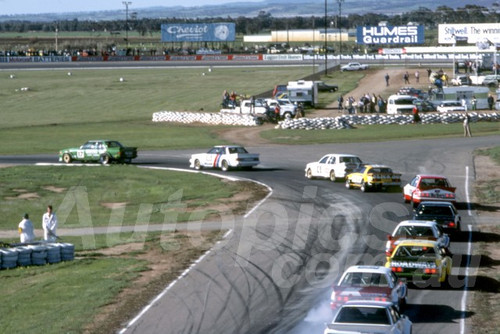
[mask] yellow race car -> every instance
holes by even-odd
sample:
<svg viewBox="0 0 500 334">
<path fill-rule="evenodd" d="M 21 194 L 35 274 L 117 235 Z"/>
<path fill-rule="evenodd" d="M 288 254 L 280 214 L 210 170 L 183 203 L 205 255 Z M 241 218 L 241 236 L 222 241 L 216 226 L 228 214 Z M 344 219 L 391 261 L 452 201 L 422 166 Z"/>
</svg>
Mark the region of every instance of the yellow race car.
<svg viewBox="0 0 500 334">
<path fill-rule="evenodd" d="M 449 251 L 445 248 L 439 245 L 437 241 L 429 240 L 402 240 L 396 247 L 387 261 L 385 266 L 393 271 L 399 277 L 414 282 L 429 282 L 436 281 L 440 283 L 447 282 L 447 278 L 451 274 L 452 262 Z"/>
<path fill-rule="evenodd" d="M 381 190 L 379 189 L 390 187 L 401 187 L 401 174 L 397 173 L 394 173 L 390 167 L 383 165 L 374 165 L 364 165 L 357 170 L 351 173 L 346 176 L 346 188 L 350 189 L 354 187 L 360 188 L 361 191 L 365 192 L 374 189 Z"/>
</svg>

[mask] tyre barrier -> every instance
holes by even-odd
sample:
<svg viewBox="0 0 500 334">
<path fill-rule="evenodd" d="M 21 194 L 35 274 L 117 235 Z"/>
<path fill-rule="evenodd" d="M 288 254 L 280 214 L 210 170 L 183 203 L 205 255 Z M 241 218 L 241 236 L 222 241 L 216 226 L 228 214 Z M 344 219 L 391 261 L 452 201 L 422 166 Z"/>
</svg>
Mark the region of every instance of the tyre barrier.
<svg viewBox="0 0 500 334">
<path fill-rule="evenodd" d="M 10 248 L 0 248 L 0 269 L 12 269 L 19 266 L 22 267 L 33 265 L 37 265 L 37 266 L 56 263 L 63 261 L 70 261 L 74 260 L 75 254 L 74 255 L 75 249 L 73 244 L 65 243 L 49 243 L 45 244 L 38 244 L 34 245 L 18 246 Z"/>
<path fill-rule="evenodd" d="M 349 129 L 356 125 L 396 124 L 403 125 L 412 124 L 413 120 L 413 115 L 396 115 L 378 114 L 362 115 L 357 114 L 353 115 L 344 115 L 336 117 L 309 118 L 291 119 L 280 121 L 275 129 L 300 129 L 311 130 L 334 129 Z M 464 113 L 431 113 L 433 114 L 420 113 L 421 124 L 446 124 L 463 122 L 465 115 Z M 472 122 L 496 122 L 500 121 L 500 113 L 484 113 L 468 112 Z"/>
<path fill-rule="evenodd" d="M 163 111 L 153 113 L 152 122 L 171 122 L 188 124 L 193 123 L 201 123 L 213 125 L 232 125 L 253 126 L 261 125 L 259 118 L 252 115 L 246 114 L 218 113 L 207 113 L 185 112 Z"/>
</svg>

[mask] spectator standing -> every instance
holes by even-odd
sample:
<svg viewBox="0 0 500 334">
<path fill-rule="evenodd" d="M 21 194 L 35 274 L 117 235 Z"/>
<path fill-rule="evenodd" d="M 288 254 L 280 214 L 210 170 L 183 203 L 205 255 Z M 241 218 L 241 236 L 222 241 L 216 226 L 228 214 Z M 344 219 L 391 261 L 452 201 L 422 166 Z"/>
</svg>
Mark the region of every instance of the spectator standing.
<svg viewBox="0 0 500 334">
<path fill-rule="evenodd" d="M 419 73 L 418 69 L 415 73 L 416 84 L 417 83 L 419 83 Z"/>
<path fill-rule="evenodd" d="M 24 213 L 22 221 L 21 221 L 18 226 L 18 230 L 20 237 L 20 242 L 23 243 L 29 243 L 34 241 L 35 237 L 33 223 L 30 221 L 28 213 Z"/>
<path fill-rule="evenodd" d="M 471 101 L 471 108 L 473 111 L 477 110 L 477 100 L 474 94 Z"/>
<path fill-rule="evenodd" d="M 380 94 L 378 97 L 378 112 L 380 113 L 384 113 L 385 111 L 385 104 L 383 99 Z"/>
<path fill-rule="evenodd" d="M 490 94 L 489 93 L 487 100 L 489 108 L 489 110 L 493 110 L 494 99 L 492 95 Z"/>
<path fill-rule="evenodd" d="M 390 77 L 388 73 L 386 73 L 385 77 L 386 87 L 390 85 L 389 84 Z"/>
<path fill-rule="evenodd" d="M 430 77 L 432 73 L 432 71 L 429 67 L 427 70 L 427 77 L 430 83 Z"/>
<path fill-rule="evenodd" d="M 52 242 L 56 241 L 57 237 L 56 231 L 58 223 L 57 218 L 54 212 L 53 211 L 52 205 L 48 205 L 47 208 L 47 212 L 43 214 L 42 221 L 42 225 L 44 232 L 44 239 L 47 241 Z"/>
<path fill-rule="evenodd" d="M 409 73 L 407 72 L 405 72 L 404 76 L 403 74 L 404 84 L 410 84 L 409 77 Z"/>
<path fill-rule="evenodd" d="M 343 104 L 344 100 L 342 95 L 341 94 L 338 98 L 338 108 L 339 110 L 343 110 Z"/>
<path fill-rule="evenodd" d="M 466 110 L 464 117 L 463 125 L 464 129 L 464 137 L 472 137 L 472 136 L 470 128 L 470 117 Z"/>
<path fill-rule="evenodd" d="M 419 111 L 417 106 L 414 106 L 412 111 L 413 117 L 413 123 L 416 124 L 420 122 Z"/>
</svg>

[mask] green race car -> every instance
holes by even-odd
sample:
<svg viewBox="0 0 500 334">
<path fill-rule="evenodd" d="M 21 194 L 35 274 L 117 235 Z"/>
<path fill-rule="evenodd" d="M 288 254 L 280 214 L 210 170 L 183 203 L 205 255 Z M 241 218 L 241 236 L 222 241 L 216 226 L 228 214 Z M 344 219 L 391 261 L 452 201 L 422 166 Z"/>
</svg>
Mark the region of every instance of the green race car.
<svg viewBox="0 0 500 334">
<path fill-rule="evenodd" d="M 59 151 L 59 162 L 71 163 L 72 161 L 91 162 L 99 162 L 103 164 L 108 164 L 114 161 L 122 163 L 130 163 L 132 159 L 137 157 L 137 147 L 125 147 L 117 141 L 109 140 L 90 140 L 78 148 L 70 148 Z"/>
</svg>

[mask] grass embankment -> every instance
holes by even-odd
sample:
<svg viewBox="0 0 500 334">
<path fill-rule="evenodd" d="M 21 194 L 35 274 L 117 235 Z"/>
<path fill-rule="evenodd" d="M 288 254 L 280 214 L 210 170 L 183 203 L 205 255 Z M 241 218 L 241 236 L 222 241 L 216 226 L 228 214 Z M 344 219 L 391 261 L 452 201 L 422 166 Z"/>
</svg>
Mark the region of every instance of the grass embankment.
<svg viewBox="0 0 500 334">
<path fill-rule="evenodd" d="M 60 228 L 95 227 L 156 224 L 195 221 L 232 214 L 242 214 L 249 204 L 263 196 L 262 187 L 250 182 L 231 182 L 197 173 L 187 173 L 157 170 L 145 170 L 134 166 L 112 165 L 108 167 L 30 166 L 20 166 L 1 169 L 0 178 L 0 198 L 2 198 L 0 229 L 6 230 L 15 229 L 24 212 L 29 213 L 36 228 L 41 228 L 41 217 L 47 205 L 52 204 L 57 212 Z M 234 202 L 230 199 L 238 193 L 245 193 L 246 197 Z"/>
<path fill-rule="evenodd" d="M 480 231 L 479 240 L 475 240 L 474 254 L 480 257 L 479 267 L 477 268 L 475 286 L 472 301 L 472 308 L 473 312 L 472 319 L 472 333 L 500 333 L 499 323 L 497 315 L 500 313 L 500 304 L 498 296 L 500 292 L 500 268 L 499 264 L 500 256 L 500 224 L 498 224 L 498 215 L 500 199 L 500 179 L 497 172 L 496 177 L 488 178 L 485 181 L 479 182 L 475 185 L 475 196 L 480 205 L 480 217 L 484 216 L 488 217 L 486 224 L 479 225 Z M 494 163 L 493 168 L 500 169 L 500 146 L 492 148 L 477 150 L 475 155 L 489 156 Z"/>
<path fill-rule="evenodd" d="M 96 250 L 90 253 L 81 253 L 82 248 L 81 239 L 67 237 L 64 241 L 73 242 L 80 257 L 74 261 L 0 271 L 0 282 L 2 289 L 0 296 L 0 324 L 3 333 L 112 333 L 122 326 L 124 321 L 136 315 L 143 306 L 162 290 L 198 257 L 211 247 L 220 236 L 218 232 L 170 232 L 143 234 L 139 233 L 123 233 L 118 243 L 135 243 L 133 248 L 108 252 L 106 248 L 114 246 L 106 235 L 97 236 Z"/>
</svg>

